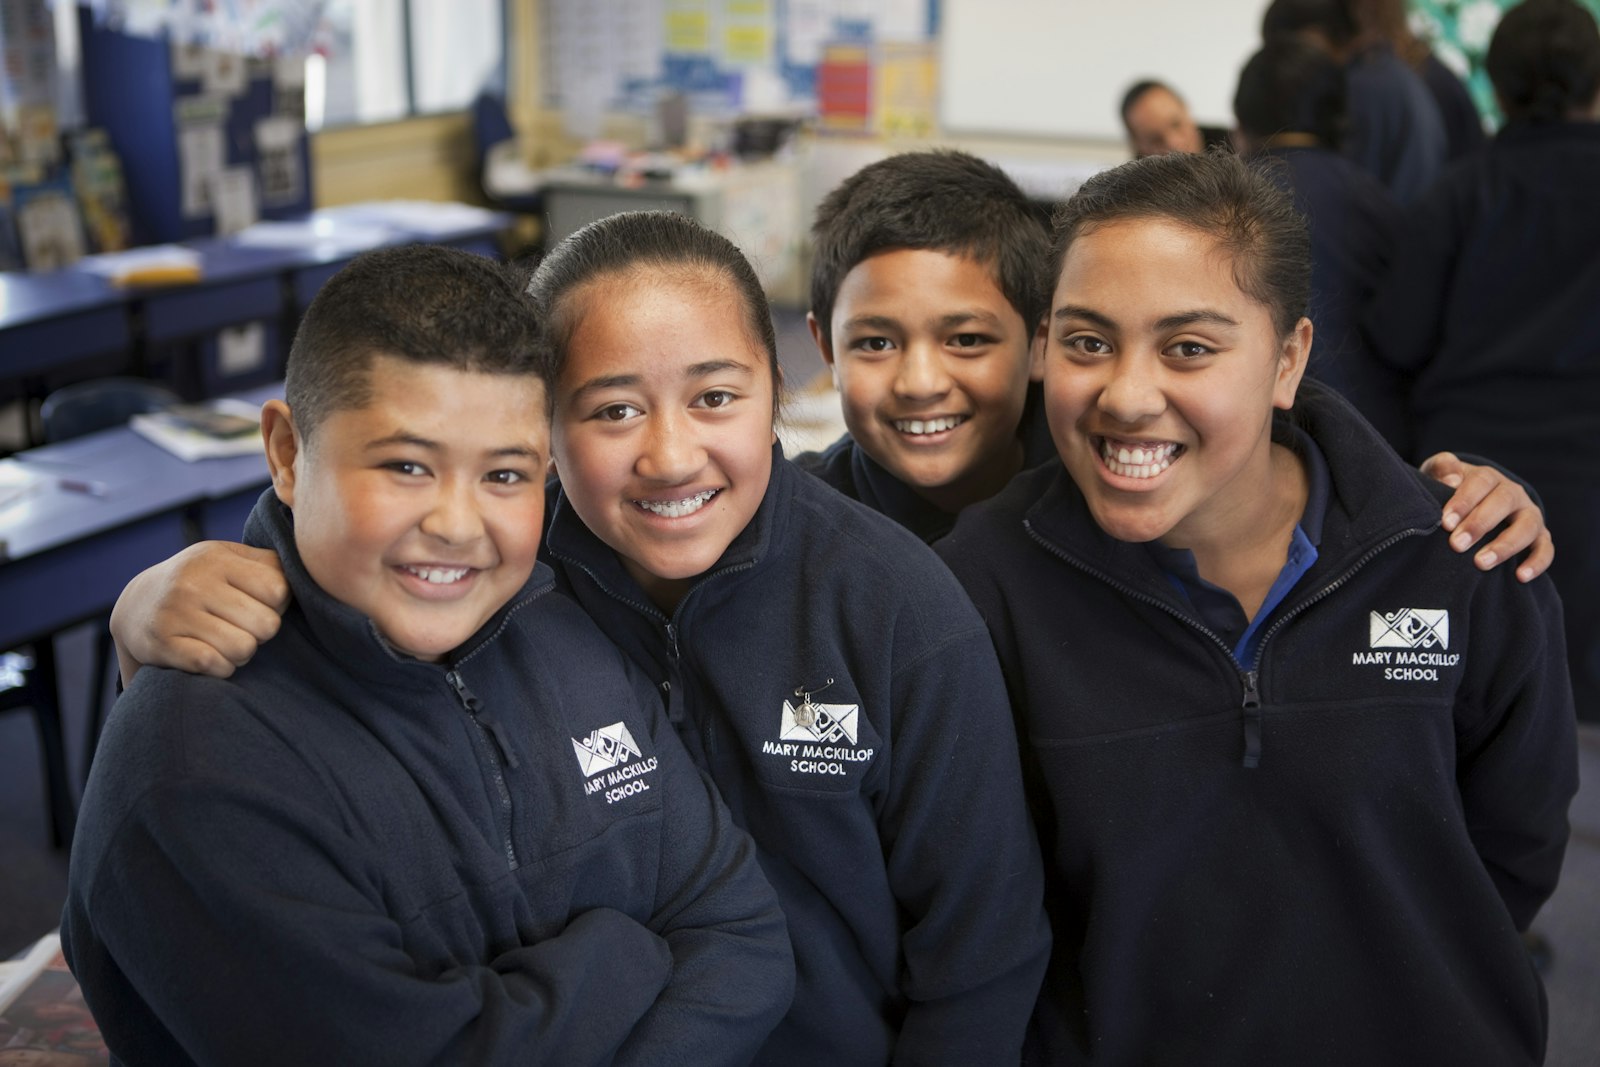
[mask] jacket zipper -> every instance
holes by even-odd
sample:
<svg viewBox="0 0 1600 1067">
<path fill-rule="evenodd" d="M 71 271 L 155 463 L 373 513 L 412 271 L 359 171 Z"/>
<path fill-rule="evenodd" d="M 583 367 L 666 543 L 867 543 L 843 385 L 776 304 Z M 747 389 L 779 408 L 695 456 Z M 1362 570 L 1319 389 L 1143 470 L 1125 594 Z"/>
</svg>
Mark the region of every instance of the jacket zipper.
<svg viewBox="0 0 1600 1067">
<path fill-rule="evenodd" d="M 652 604 L 644 604 L 612 590 L 583 562 L 561 553 L 551 552 L 555 557 L 585 573 L 597 588 L 610 597 L 646 616 L 662 626 L 668 645 L 669 672 L 680 673 L 680 655 L 679 644 L 682 633 L 681 620 L 688 602 L 709 580 L 751 569 L 756 565 L 753 559 L 708 572 L 687 592 L 671 619 Z M 698 724 L 707 755 L 713 750 L 713 724 L 711 716 L 702 716 Z M 670 678 L 658 683 L 670 711 L 671 683 Z"/>
<path fill-rule="evenodd" d="M 1242 767 L 1255 770 L 1260 764 L 1264 715 L 1259 689 L 1260 674 L 1267 645 L 1272 636 L 1292 619 L 1333 593 L 1378 554 L 1409 537 L 1430 533 L 1438 527 L 1412 528 L 1400 531 L 1371 548 L 1342 573 L 1317 592 L 1278 616 L 1261 636 L 1252 665 L 1247 669 L 1234 657 L 1233 650 L 1222 638 L 1200 621 L 1167 602 L 1139 591 L 1076 558 L 1043 537 L 1025 518 L 1024 526 L 1030 537 L 1052 554 L 1131 598 L 1157 607 L 1202 633 L 1223 650 L 1240 678 L 1243 688 L 1241 707 L 1243 718 L 1244 746 Z"/>
<path fill-rule="evenodd" d="M 481 714 L 482 702 L 470 691 L 458 670 L 452 669 L 445 676 L 478 732 L 487 758 L 500 802 L 498 823 L 502 844 L 509 869 L 515 872 L 520 866 L 512 838 L 512 799 L 501 764 L 502 759 L 512 768 L 518 767 L 518 763 L 499 721 Z"/>
</svg>

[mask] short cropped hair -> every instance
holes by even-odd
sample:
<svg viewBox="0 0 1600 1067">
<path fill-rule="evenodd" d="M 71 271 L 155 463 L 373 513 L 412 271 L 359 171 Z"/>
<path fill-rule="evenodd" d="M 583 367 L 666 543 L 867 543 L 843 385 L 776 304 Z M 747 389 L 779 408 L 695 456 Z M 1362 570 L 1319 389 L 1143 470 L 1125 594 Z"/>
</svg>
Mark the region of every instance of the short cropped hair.
<svg viewBox="0 0 1600 1067">
<path fill-rule="evenodd" d="M 1346 130 L 1346 82 L 1343 70 L 1335 60 L 1321 50 L 1293 38 L 1280 38 L 1270 41 L 1246 62 L 1241 71 L 1233 104 L 1238 126 L 1249 138 L 1259 141 L 1283 132 L 1309 133 L 1331 150 L 1341 148 Z"/>
<path fill-rule="evenodd" d="M 898 154 L 862 168 L 829 193 L 818 207 L 814 225 L 810 309 L 826 334 L 831 335 L 831 318 L 838 291 L 849 271 L 872 255 L 895 250 L 929 250 L 973 260 L 990 270 L 998 287 L 1032 332 L 1047 311 L 1048 297 L 1042 274 L 1050 241 L 1039 211 L 1029 198 L 1001 168 L 960 151 L 938 150 Z"/>
<path fill-rule="evenodd" d="M 1249 165 L 1232 153 L 1214 149 L 1202 154 L 1174 153 L 1135 160 L 1091 177 L 1055 214 L 1052 259 L 1057 277 L 1073 241 L 1097 227 L 1121 221 L 1164 219 L 1212 236 L 1232 258 L 1235 280 L 1241 290 L 1268 310 L 1280 335 L 1287 336 L 1304 315 L 1310 299 L 1310 242 L 1305 220 L 1295 209 L 1290 195 L 1277 186 L 1261 165 Z"/>
<path fill-rule="evenodd" d="M 766 352 L 774 387 L 774 412 L 778 407 L 781 385 L 774 326 L 764 288 L 747 258 L 730 240 L 692 218 L 668 211 L 633 211 L 612 215 L 582 227 L 557 244 L 539 263 L 526 286 L 540 311 L 555 373 L 560 374 L 582 309 L 569 298 L 588 282 L 607 276 L 629 277 L 647 270 L 687 279 L 712 277 L 729 285 L 738 299 L 750 338 Z"/>
<path fill-rule="evenodd" d="M 422 364 L 441 364 L 466 372 L 537 376 L 544 384 L 549 403 L 551 366 L 539 342 L 538 323 L 532 304 L 508 270 L 493 261 L 462 250 L 432 245 L 412 245 L 363 253 L 332 277 L 312 300 L 297 331 L 287 360 L 285 394 L 299 433 L 308 438 L 330 413 L 361 408 L 371 402 L 372 388 L 369 373 L 374 357 L 385 356 Z"/>
<path fill-rule="evenodd" d="M 1591 108 L 1600 94 L 1600 30 L 1592 13 L 1574 0 L 1527 0 L 1505 12 L 1492 37 L 1484 65 L 1507 117 L 1514 120 L 1548 121 L 1566 119 L 1572 112 Z"/>
<path fill-rule="evenodd" d="M 1273 0 L 1264 13 L 1262 27 L 1262 39 L 1268 43 L 1277 38 L 1296 35 L 1308 30 L 1320 31 L 1334 46 L 1342 46 L 1354 40 L 1359 28 L 1348 0 Z"/>
</svg>

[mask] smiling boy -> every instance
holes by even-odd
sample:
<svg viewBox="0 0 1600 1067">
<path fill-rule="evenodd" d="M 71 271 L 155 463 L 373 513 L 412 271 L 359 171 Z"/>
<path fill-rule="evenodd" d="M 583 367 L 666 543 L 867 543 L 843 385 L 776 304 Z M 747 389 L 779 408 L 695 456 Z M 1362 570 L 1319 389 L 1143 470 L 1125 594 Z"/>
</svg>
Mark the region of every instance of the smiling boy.
<svg viewBox="0 0 1600 1067">
<path fill-rule="evenodd" d="M 962 152 L 935 151 L 898 155 L 863 168 L 829 194 L 817 210 L 809 328 L 840 392 L 849 434 L 823 452 L 797 457 L 799 465 L 931 541 L 948 532 L 961 509 L 995 494 L 1019 471 L 1054 455 L 1030 382 L 1038 377 L 1029 349 L 1046 304 L 1041 275 L 1049 244 L 1035 207 L 1003 170 Z"/>
<path fill-rule="evenodd" d="M 685 754 L 651 690 L 536 562 L 549 451 L 549 366 L 531 309 L 513 278 L 491 262 L 446 248 L 410 247 L 363 255 L 328 283 L 310 307 L 289 358 L 286 400 L 266 404 L 261 422 L 273 482 L 246 525 L 247 542 L 276 553 L 293 597 L 278 637 L 228 680 L 144 669 L 116 707 L 94 764 L 72 857 L 62 945 L 114 1054 L 126 1063 L 658 1061 L 667 1050 L 697 1062 L 743 1062 L 788 1008 L 794 974 L 784 921 L 748 841 Z"/>
</svg>

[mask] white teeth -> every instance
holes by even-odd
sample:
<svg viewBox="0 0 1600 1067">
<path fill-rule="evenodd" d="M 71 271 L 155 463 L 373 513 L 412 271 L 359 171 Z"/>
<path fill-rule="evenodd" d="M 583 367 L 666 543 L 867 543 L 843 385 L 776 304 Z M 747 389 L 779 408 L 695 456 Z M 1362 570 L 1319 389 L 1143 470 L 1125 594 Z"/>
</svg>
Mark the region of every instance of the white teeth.
<svg viewBox="0 0 1600 1067">
<path fill-rule="evenodd" d="M 403 568 L 413 574 L 432 584 L 448 584 L 461 580 L 469 573 L 470 568 L 440 568 L 418 567 L 408 565 Z"/>
<path fill-rule="evenodd" d="M 899 432 L 914 435 L 934 434 L 955 428 L 966 420 L 966 416 L 948 416 L 926 420 L 913 419 L 903 420 L 896 420 L 892 423 Z"/>
<path fill-rule="evenodd" d="M 654 514 L 665 517 L 674 518 L 683 517 L 697 512 L 720 490 L 708 490 L 678 501 L 658 501 L 636 500 L 637 505 Z"/>
<path fill-rule="evenodd" d="M 1142 479 L 1152 478 L 1165 471 L 1176 457 L 1182 447 L 1175 443 L 1151 444 L 1129 448 L 1103 439 L 1100 448 L 1102 459 L 1111 473 L 1123 477 Z"/>
</svg>

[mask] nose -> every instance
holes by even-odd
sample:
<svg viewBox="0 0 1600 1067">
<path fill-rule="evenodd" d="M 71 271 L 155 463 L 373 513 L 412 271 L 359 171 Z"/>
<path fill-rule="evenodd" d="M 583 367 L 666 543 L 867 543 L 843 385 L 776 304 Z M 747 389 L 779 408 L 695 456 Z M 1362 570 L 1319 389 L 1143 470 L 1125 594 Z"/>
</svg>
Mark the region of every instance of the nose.
<svg viewBox="0 0 1600 1067">
<path fill-rule="evenodd" d="M 1159 356 L 1131 352 L 1105 364 L 1105 378 L 1096 404 L 1100 411 L 1121 424 L 1132 425 L 1161 414 L 1166 405 Z"/>
<path fill-rule="evenodd" d="M 466 479 L 450 479 L 441 485 L 433 503 L 420 525 L 425 534 L 446 544 L 456 546 L 468 544 L 482 536 L 484 528 L 476 494 L 477 485 L 475 481 Z"/>
<path fill-rule="evenodd" d="M 666 485 L 680 484 L 687 481 L 700 471 L 706 461 L 706 452 L 687 413 L 669 411 L 649 415 L 642 450 L 637 461 L 636 471 L 641 477 Z"/>
<path fill-rule="evenodd" d="M 898 362 L 893 385 L 895 395 L 901 399 L 919 401 L 938 399 L 948 393 L 951 387 L 951 379 L 945 367 L 942 355 L 930 345 L 912 343 L 907 346 Z"/>
</svg>

